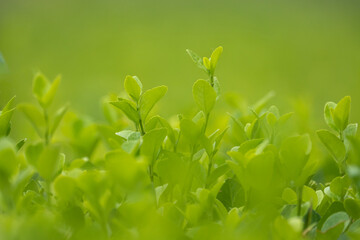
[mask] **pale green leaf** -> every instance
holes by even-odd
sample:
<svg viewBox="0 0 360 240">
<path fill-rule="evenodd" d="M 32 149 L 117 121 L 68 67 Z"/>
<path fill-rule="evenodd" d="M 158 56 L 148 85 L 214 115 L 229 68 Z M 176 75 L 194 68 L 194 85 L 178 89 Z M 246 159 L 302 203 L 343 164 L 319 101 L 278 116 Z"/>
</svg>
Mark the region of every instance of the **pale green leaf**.
<svg viewBox="0 0 360 240">
<path fill-rule="evenodd" d="M 346 151 L 344 143 L 337 137 L 334 134 L 327 130 L 318 130 L 317 133 L 318 136 L 321 141 L 327 149 L 328 151 L 335 160 L 336 162 L 340 163 L 344 160 L 346 153 Z"/>
<path fill-rule="evenodd" d="M 186 51 L 191 58 L 198 67 L 206 72 L 208 72 L 208 69 L 203 65 L 203 61 L 201 57 L 199 57 L 196 53 L 189 49 L 186 50 Z"/>
<path fill-rule="evenodd" d="M 333 116 L 332 112 L 333 112 L 336 106 L 336 103 L 332 102 L 328 102 L 325 104 L 324 111 L 324 118 L 327 125 L 334 130 L 337 130 L 337 128 L 334 122 Z"/>
<path fill-rule="evenodd" d="M 350 111 L 351 100 L 350 96 L 347 96 L 345 97 L 339 101 L 335 108 L 333 112 L 333 116 L 334 122 L 337 127 L 340 131 L 343 131 L 347 126 L 349 121 L 349 117 Z"/>
<path fill-rule="evenodd" d="M 23 113 L 32 125 L 38 134 L 38 135 L 42 137 L 42 131 L 45 125 L 44 117 L 42 112 L 41 112 L 39 108 L 31 104 L 25 103 L 24 104 L 20 104 L 17 108 Z"/>
<path fill-rule="evenodd" d="M 68 105 L 64 105 L 66 106 L 61 107 L 55 114 L 52 125 L 50 131 L 50 136 L 54 136 L 53 135 L 58 127 L 60 123 L 68 109 Z"/>
<path fill-rule="evenodd" d="M 210 66 L 212 73 L 214 73 L 217 63 L 223 51 L 223 47 L 221 46 L 217 47 L 212 53 L 210 59 Z"/>
<path fill-rule="evenodd" d="M 55 79 L 51 84 L 51 86 L 49 83 L 48 89 L 47 87 L 46 92 L 41 99 L 40 103 L 45 107 L 49 107 L 51 104 L 54 98 L 61 80 L 61 76 L 60 75 L 55 78 Z"/>
<path fill-rule="evenodd" d="M 136 102 L 139 100 L 142 90 L 142 85 L 140 81 L 132 76 L 128 75 L 125 79 L 124 84 L 125 89 L 128 95 Z"/>
<path fill-rule="evenodd" d="M 136 109 L 136 107 L 134 103 L 126 99 L 119 98 L 118 101 L 114 102 L 110 102 L 110 104 L 111 104 L 122 111 L 128 118 L 136 124 L 140 123 L 139 122 L 139 115 Z"/>
<path fill-rule="evenodd" d="M 208 81 L 200 79 L 195 82 L 193 86 L 193 96 L 195 101 L 198 106 L 205 114 L 209 114 L 210 112 L 213 108 L 215 104 L 216 100 L 216 93 L 215 91 Z"/>
<path fill-rule="evenodd" d="M 139 102 L 140 114 L 142 121 L 145 122 L 148 115 L 157 102 L 166 94 L 168 88 L 165 86 L 159 86 L 148 90 L 144 92 L 140 98 Z"/>
</svg>

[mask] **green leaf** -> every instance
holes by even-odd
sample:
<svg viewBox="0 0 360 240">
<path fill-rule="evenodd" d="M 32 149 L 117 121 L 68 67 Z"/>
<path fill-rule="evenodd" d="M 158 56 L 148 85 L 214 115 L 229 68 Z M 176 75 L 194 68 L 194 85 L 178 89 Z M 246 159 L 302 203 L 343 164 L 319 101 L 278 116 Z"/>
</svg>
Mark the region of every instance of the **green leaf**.
<svg viewBox="0 0 360 240">
<path fill-rule="evenodd" d="M 150 163 L 152 163 L 156 160 L 161 148 L 163 142 L 166 136 L 167 132 L 168 131 L 164 128 L 160 128 L 162 129 L 155 129 L 151 131 L 150 131 L 143 136 L 143 143 L 141 147 L 141 153 L 149 159 Z"/>
<path fill-rule="evenodd" d="M 49 82 L 45 76 L 41 73 L 37 73 L 34 78 L 33 83 L 33 92 L 34 96 L 38 99 L 39 102 L 42 102 L 42 99 L 45 95 L 46 94 L 49 83 Z"/>
<path fill-rule="evenodd" d="M 312 205 L 315 210 L 318 204 L 318 197 L 315 191 L 311 188 L 305 185 L 303 188 L 302 199 L 303 202 L 311 202 Z"/>
<path fill-rule="evenodd" d="M 357 132 L 358 126 L 358 124 L 356 123 L 351 123 L 353 124 L 348 124 L 346 128 L 343 133 L 344 133 L 344 136 L 348 138 L 349 137 L 355 137 Z"/>
<path fill-rule="evenodd" d="M 125 77 L 124 85 L 125 89 L 128 95 L 136 102 L 139 100 L 142 90 L 142 85 L 138 78 L 134 78 L 134 77 L 129 75 Z"/>
<path fill-rule="evenodd" d="M 203 57 L 203 65 L 204 65 L 206 69 L 211 71 L 210 61 L 207 57 Z"/>
<path fill-rule="evenodd" d="M 285 140 L 281 146 L 279 154 L 280 156 L 280 163 L 282 164 L 283 172 L 288 179 L 288 180 L 292 180 L 297 181 L 301 174 L 308 161 L 311 150 L 312 144 L 309 135 L 305 134 L 300 136 L 291 137 Z"/>
<path fill-rule="evenodd" d="M 51 104 L 54 98 L 61 80 L 61 76 L 60 75 L 55 78 L 55 79 L 51 84 L 50 86 L 50 83 L 47 89 L 46 88 L 46 92 L 43 96 L 41 100 L 42 105 L 45 107 L 49 107 Z"/>
<path fill-rule="evenodd" d="M 349 151 L 349 148 L 351 144 L 351 138 L 354 138 L 356 135 L 358 127 L 358 124 L 356 123 L 351 123 L 353 124 L 348 124 L 348 125 L 344 131 L 343 130 L 344 142 L 345 146 L 347 151 Z"/>
<path fill-rule="evenodd" d="M 327 149 L 328 151 L 335 160 L 337 163 L 341 163 L 344 159 L 346 154 L 346 151 L 344 143 L 337 137 L 334 134 L 327 130 L 318 130 L 316 133 L 321 141 Z"/>
<path fill-rule="evenodd" d="M 349 216 L 344 212 L 339 212 L 335 213 L 326 219 L 326 220 L 323 225 L 321 229 L 322 232 L 325 232 L 332 228 L 333 228 L 338 225 L 342 223 L 344 223 L 349 220 Z"/>
<path fill-rule="evenodd" d="M 11 123 L 10 121 L 12 117 L 13 113 L 15 109 L 11 109 L 7 111 L 2 111 L 0 114 L 0 137 L 6 136 L 9 135 L 11 127 Z"/>
<path fill-rule="evenodd" d="M 15 108 L 12 108 L 13 103 L 15 99 L 15 97 L 14 95 L 3 108 L 1 112 L 0 110 L 0 137 L 6 136 L 9 135 L 11 128 L 11 123 L 10 121 L 14 112 Z"/>
<path fill-rule="evenodd" d="M 233 208 L 241 207 L 245 202 L 244 194 L 244 190 L 240 184 L 236 180 L 232 179 L 227 179 L 224 184 L 223 184 L 220 192 L 218 193 L 217 197 L 223 204 L 226 208 L 228 210 L 232 209 Z"/>
<path fill-rule="evenodd" d="M 263 189 L 268 189 L 269 185 L 271 184 L 271 180 L 273 175 L 274 165 L 274 156 L 272 152 L 266 152 L 259 155 L 254 156 L 248 163 L 246 167 L 246 174 L 247 178 L 246 178 L 250 185 L 255 189 L 257 189 L 263 191 Z"/>
<path fill-rule="evenodd" d="M 1 114 L 6 113 L 6 112 L 11 110 L 13 109 L 12 106 L 14 101 L 16 97 L 17 96 L 13 96 L 7 103 L 3 108 L 2 111 L 0 111 Z"/>
<path fill-rule="evenodd" d="M 171 126 L 168 121 L 160 116 L 157 115 L 149 119 L 145 127 L 146 131 L 149 131 L 156 128 L 166 128 L 167 130 L 167 134 L 171 142 L 174 143 L 176 142 L 176 138 L 175 135 L 174 130 Z"/>
<path fill-rule="evenodd" d="M 166 94 L 168 88 L 165 86 L 159 86 L 148 90 L 144 92 L 140 98 L 139 103 L 140 115 L 143 122 L 146 123 L 146 119 L 148 115 L 157 102 Z"/>
<path fill-rule="evenodd" d="M 334 122 L 333 116 L 332 112 L 333 112 L 336 106 L 336 103 L 332 102 L 328 102 L 325 104 L 324 111 L 324 118 L 327 125 L 334 130 L 337 130 L 337 128 Z"/>
<path fill-rule="evenodd" d="M 76 189 L 76 182 L 72 177 L 61 175 L 59 175 L 54 181 L 53 185 L 56 196 L 61 199 L 65 201 L 70 201 L 75 197 Z"/>
<path fill-rule="evenodd" d="M 23 147 L 27 140 L 27 138 L 25 138 L 21 140 L 16 144 L 16 151 L 18 151 Z"/>
<path fill-rule="evenodd" d="M 41 177 L 48 181 L 52 180 L 59 168 L 60 158 L 60 147 L 55 145 L 48 145 L 50 146 L 45 146 L 38 159 L 36 165 L 36 167 Z"/>
<path fill-rule="evenodd" d="M 356 199 L 348 198 L 344 200 L 344 207 L 349 215 L 355 220 L 356 220 L 360 218 L 360 200 Z"/>
<path fill-rule="evenodd" d="M 346 176 L 342 176 L 344 177 L 337 177 L 332 180 L 330 184 L 330 189 L 332 193 L 337 195 L 342 200 L 346 193 L 350 183 L 348 177 Z"/>
<path fill-rule="evenodd" d="M 196 53 L 189 49 L 186 50 L 186 51 L 191 58 L 198 67 L 203 70 L 207 73 L 208 73 L 208 69 L 203 65 L 203 61 L 201 57 L 199 57 Z"/>
<path fill-rule="evenodd" d="M 138 132 L 130 130 L 123 130 L 119 132 L 114 133 L 117 135 L 127 140 L 136 140 L 140 139 L 140 135 L 141 136 L 140 132 Z"/>
<path fill-rule="evenodd" d="M 120 98 L 115 102 L 110 102 L 110 104 L 111 104 L 122 111 L 127 117 L 137 125 L 139 122 L 139 115 L 136 109 L 136 107 L 134 103 L 126 99 Z"/>
<path fill-rule="evenodd" d="M 38 160 L 44 148 L 44 144 L 41 142 L 36 142 L 38 143 L 29 144 L 25 150 L 25 154 L 27 162 L 34 166 L 36 166 Z"/>
<path fill-rule="evenodd" d="M 295 191 L 288 187 L 284 189 L 282 193 L 282 198 L 287 204 L 291 204 L 292 205 L 297 203 L 297 195 Z"/>
<path fill-rule="evenodd" d="M 256 102 L 253 106 L 254 111 L 257 113 L 259 113 L 265 106 L 266 108 L 266 106 L 275 95 L 276 94 L 272 91 L 271 91 L 262 98 Z"/>
<path fill-rule="evenodd" d="M 201 128 L 197 125 L 191 120 L 185 118 L 181 120 L 180 125 L 181 133 L 191 145 L 195 144 L 198 140 L 201 135 Z"/>
<path fill-rule="evenodd" d="M 212 72 L 213 73 L 214 73 L 217 63 L 223 51 L 223 47 L 221 46 L 217 47 L 212 53 L 210 59 L 210 68 Z"/>
<path fill-rule="evenodd" d="M 193 96 L 195 101 L 198 106 L 205 114 L 209 114 L 210 112 L 213 108 L 215 104 L 216 100 L 216 93 L 215 91 L 208 81 L 200 79 L 195 82 L 193 86 Z"/>
<path fill-rule="evenodd" d="M 174 186 L 178 184 L 180 185 L 184 185 L 186 181 L 184 181 L 188 172 L 187 167 L 184 160 L 183 161 L 182 155 L 177 153 L 166 151 L 164 151 L 156 165 L 156 168 L 157 172 L 163 181 L 170 184 L 172 186 Z"/>
<path fill-rule="evenodd" d="M 17 170 L 18 166 L 18 159 L 16 155 L 14 146 L 9 140 L 5 138 L 1 138 L 0 141 L 0 175 L 6 178 L 8 178 L 15 174 Z M 1 182 L 1 177 L 0 180 Z"/>
<path fill-rule="evenodd" d="M 351 100 L 350 96 L 347 96 L 345 97 L 339 101 L 335 108 L 333 112 L 333 116 L 334 122 L 337 127 L 340 131 L 342 131 L 347 127 L 349 120 L 350 108 L 351 104 Z"/>
<path fill-rule="evenodd" d="M 64 105 L 66 106 L 61 107 L 55 114 L 54 118 L 53 123 L 50 130 L 50 136 L 54 136 L 53 135 L 58 127 L 60 123 L 68 109 L 68 105 Z"/>
<path fill-rule="evenodd" d="M 42 131 L 45 125 L 43 113 L 39 110 L 39 108 L 31 104 L 25 103 L 24 104 L 20 104 L 17 108 L 22 112 L 24 113 L 24 114 L 32 125 L 40 137 L 42 137 Z"/>
</svg>

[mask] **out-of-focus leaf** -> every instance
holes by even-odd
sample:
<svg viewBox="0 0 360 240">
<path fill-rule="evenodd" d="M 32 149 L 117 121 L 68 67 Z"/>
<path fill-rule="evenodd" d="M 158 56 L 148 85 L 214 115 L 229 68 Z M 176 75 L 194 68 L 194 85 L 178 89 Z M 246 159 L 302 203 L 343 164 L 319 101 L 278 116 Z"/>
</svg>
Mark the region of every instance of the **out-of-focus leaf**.
<svg viewBox="0 0 360 240">
<path fill-rule="evenodd" d="M 216 93 L 212 86 L 208 83 L 210 82 L 200 79 L 195 82 L 193 86 L 193 96 L 195 101 L 197 105 L 205 114 L 209 114 L 210 112 L 213 108 L 215 104 L 216 100 Z"/>
<path fill-rule="evenodd" d="M 326 130 L 319 130 L 316 132 L 319 138 L 336 162 L 340 163 L 344 160 L 346 153 L 346 151 L 344 143 L 332 133 L 330 131 Z"/>
<path fill-rule="evenodd" d="M 143 136 L 143 143 L 141 147 L 141 152 L 144 156 L 148 157 L 150 162 L 153 163 L 153 162 L 157 157 L 161 148 L 163 142 L 166 136 L 167 132 L 167 130 L 163 128 L 159 129 L 155 129 L 151 131 L 150 131 Z"/>
<path fill-rule="evenodd" d="M 55 114 L 52 125 L 50 131 L 50 136 L 52 136 L 55 132 L 64 116 L 68 109 L 68 105 L 64 105 L 66 106 L 61 107 Z"/>
<path fill-rule="evenodd" d="M 355 220 L 359 219 L 360 217 L 360 200 L 356 199 L 348 198 L 344 200 L 344 207 L 349 216 L 350 216 Z"/>
<path fill-rule="evenodd" d="M 25 104 L 22 104 L 18 105 L 18 109 L 22 112 L 23 112 L 26 117 L 32 125 L 38 134 L 38 135 L 42 137 L 42 129 L 44 128 L 45 124 L 43 114 L 39 109 L 39 108 L 31 104 L 23 103 Z"/>
</svg>

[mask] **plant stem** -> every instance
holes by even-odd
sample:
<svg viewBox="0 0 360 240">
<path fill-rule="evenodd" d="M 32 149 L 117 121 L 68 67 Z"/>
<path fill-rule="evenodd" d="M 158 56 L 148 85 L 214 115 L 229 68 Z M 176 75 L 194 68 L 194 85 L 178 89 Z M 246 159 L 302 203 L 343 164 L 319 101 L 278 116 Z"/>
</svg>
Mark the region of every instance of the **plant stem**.
<svg viewBox="0 0 360 240">
<path fill-rule="evenodd" d="M 44 133 L 45 144 L 48 145 L 50 140 L 50 138 L 49 140 L 50 136 L 49 133 L 50 135 L 49 119 L 47 110 L 44 107 L 43 109 L 44 114 L 45 126 L 45 135 Z"/>
<path fill-rule="evenodd" d="M 301 215 L 301 211 L 302 197 L 303 187 L 301 186 L 302 187 L 298 187 L 298 195 L 297 210 L 297 216 L 300 216 Z"/>
<path fill-rule="evenodd" d="M 141 133 L 141 135 L 145 135 L 145 132 L 143 124 L 141 118 L 140 118 L 139 122 Z"/>
<path fill-rule="evenodd" d="M 206 128 L 207 130 L 208 123 L 210 112 L 205 116 L 205 121 L 203 129 L 203 133 L 205 134 L 206 132 Z"/>
<path fill-rule="evenodd" d="M 148 168 L 149 170 L 149 174 L 152 185 L 154 183 L 153 168 L 151 164 L 150 163 Z"/>
</svg>

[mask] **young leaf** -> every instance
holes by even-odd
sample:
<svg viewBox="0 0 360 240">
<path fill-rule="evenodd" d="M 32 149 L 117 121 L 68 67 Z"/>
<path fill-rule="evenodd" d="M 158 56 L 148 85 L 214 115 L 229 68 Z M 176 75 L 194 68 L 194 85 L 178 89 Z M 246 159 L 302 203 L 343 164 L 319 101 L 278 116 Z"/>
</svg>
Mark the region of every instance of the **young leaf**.
<svg viewBox="0 0 360 240">
<path fill-rule="evenodd" d="M 8 178 L 12 176 L 16 171 L 18 167 L 18 159 L 16 156 L 14 146 L 9 140 L 5 138 L 1 138 L 0 141 L 0 173 L 2 177 Z M 2 182 L 2 179 L 0 179 L 0 182 Z"/>
<path fill-rule="evenodd" d="M 180 125 L 181 133 L 191 145 L 195 144 L 201 135 L 201 128 L 191 120 L 185 118 L 181 120 Z"/>
<path fill-rule="evenodd" d="M 22 112 L 23 112 L 38 134 L 38 135 L 42 137 L 42 128 L 43 128 L 45 124 L 43 114 L 39 109 L 39 108 L 31 104 L 23 103 L 25 104 L 22 104 L 18 105 L 18 109 Z"/>
<path fill-rule="evenodd" d="M 346 151 L 344 143 L 332 133 L 330 131 L 326 130 L 318 130 L 317 133 L 318 136 L 321 141 L 335 160 L 336 162 L 340 163 L 344 160 L 346 153 Z"/>
<path fill-rule="evenodd" d="M 275 95 L 276 94 L 272 91 L 271 91 L 262 98 L 256 102 L 253 106 L 253 108 L 255 113 L 260 113 L 260 112 L 269 102 Z"/>
<path fill-rule="evenodd" d="M 44 96 L 42 97 L 41 102 L 42 103 L 44 107 L 49 107 L 51 104 L 54 98 L 61 80 L 61 76 L 59 74 L 55 79 L 51 84 L 51 86 L 49 83 L 49 85 Z"/>
<path fill-rule="evenodd" d="M 216 101 L 216 93 L 214 89 L 213 89 L 208 81 L 200 79 L 195 82 L 193 86 L 193 96 L 195 101 L 198 106 L 206 115 L 210 113 L 214 106 Z"/>
<path fill-rule="evenodd" d="M 334 130 L 337 130 L 337 128 L 334 122 L 333 116 L 332 112 L 333 112 L 336 106 L 336 103 L 332 102 L 328 102 L 325 104 L 324 111 L 324 118 L 327 125 Z"/>
<path fill-rule="evenodd" d="M 9 101 L 0 112 L 0 137 L 2 136 L 6 136 L 9 134 L 11 126 L 10 120 L 11 120 L 15 108 L 10 109 L 15 98 L 14 96 L 13 98 L 9 100 Z"/>
<path fill-rule="evenodd" d="M 208 73 L 208 69 L 203 65 L 203 61 L 196 53 L 189 49 L 186 50 L 186 51 L 191 58 L 198 67 L 203 70 L 207 73 Z"/>
<path fill-rule="evenodd" d="M 154 116 L 147 122 L 145 127 L 146 131 L 149 131 L 156 128 L 166 128 L 167 130 L 167 134 L 171 142 L 175 144 L 176 140 L 175 134 L 173 129 L 166 119 L 165 119 L 160 116 Z"/>
<path fill-rule="evenodd" d="M 117 102 L 110 102 L 110 104 L 111 104 L 122 111 L 128 118 L 136 124 L 138 124 L 139 120 L 139 115 L 133 102 L 130 101 L 126 99 L 120 98 L 119 98 Z"/>
<path fill-rule="evenodd" d="M 44 148 L 39 157 L 37 160 L 36 167 L 41 177 L 42 177 L 46 180 L 52 180 L 56 173 L 59 167 L 60 159 L 60 146 L 50 145 Z"/>
<path fill-rule="evenodd" d="M 312 146 L 310 136 L 306 134 L 299 136 L 291 137 L 285 140 L 281 146 L 279 154 L 280 159 L 283 169 L 285 176 L 290 180 L 298 181 L 301 174 L 308 161 Z"/>
<path fill-rule="evenodd" d="M 53 123 L 50 130 L 50 136 L 52 136 L 55 132 L 59 125 L 61 121 L 68 109 L 68 105 L 64 105 L 66 106 L 61 107 L 55 114 L 54 118 Z"/>
<path fill-rule="evenodd" d="M 155 129 L 151 131 L 150 131 L 143 136 L 143 143 L 141 147 L 141 153 L 149 158 L 150 163 L 153 163 L 157 157 L 159 153 L 160 149 L 165 138 L 167 133 L 167 131 L 164 127 L 160 129 Z"/>
<path fill-rule="evenodd" d="M 345 97 L 339 101 L 335 108 L 333 112 L 333 116 L 334 122 L 337 127 L 340 131 L 342 131 L 347 127 L 349 120 L 350 108 L 351 102 L 351 98 L 348 96 Z"/>
<path fill-rule="evenodd" d="M 3 108 L 1 112 L 0 110 L 0 114 L 2 114 L 8 111 L 12 110 L 12 106 L 14 101 L 16 97 L 17 96 L 13 96 Z"/>
<path fill-rule="evenodd" d="M 214 73 L 218 60 L 223 51 L 223 47 L 221 46 L 217 47 L 212 53 L 210 59 L 210 66 L 212 73 Z"/>
<path fill-rule="evenodd" d="M 34 78 L 33 83 L 33 92 L 34 96 L 38 99 L 39 102 L 42 102 L 42 99 L 44 96 L 46 94 L 49 83 L 49 82 L 45 76 L 41 73 L 37 73 Z"/>
<path fill-rule="evenodd" d="M 146 122 L 146 119 L 149 113 L 157 102 L 166 94 L 168 88 L 165 86 L 160 86 L 153 88 L 146 91 L 142 94 L 139 101 L 140 115 L 143 122 Z"/>
<path fill-rule="evenodd" d="M 137 132 L 130 130 L 123 130 L 119 132 L 114 133 L 117 135 L 127 140 L 136 140 L 140 139 L 141 134 L 138 132 Z"/>
<path fill-rule="evenodd" d="M 128 95 L 136 102 L 138 102 L 139 99 L 142 91 L 142 85 L 138 78 L 133 78 L 135 77 L 129 75 L 125 77 L 124 85 L 125 89 Z"/>
<path fill-rule="evenodd" d="M 204 65 L 206 69 L 211 70 L 210 68 L 211 68 L 210 64 L 210 60 L 206 57 L 203 57 L 203 65 Z"/>
</svg>

